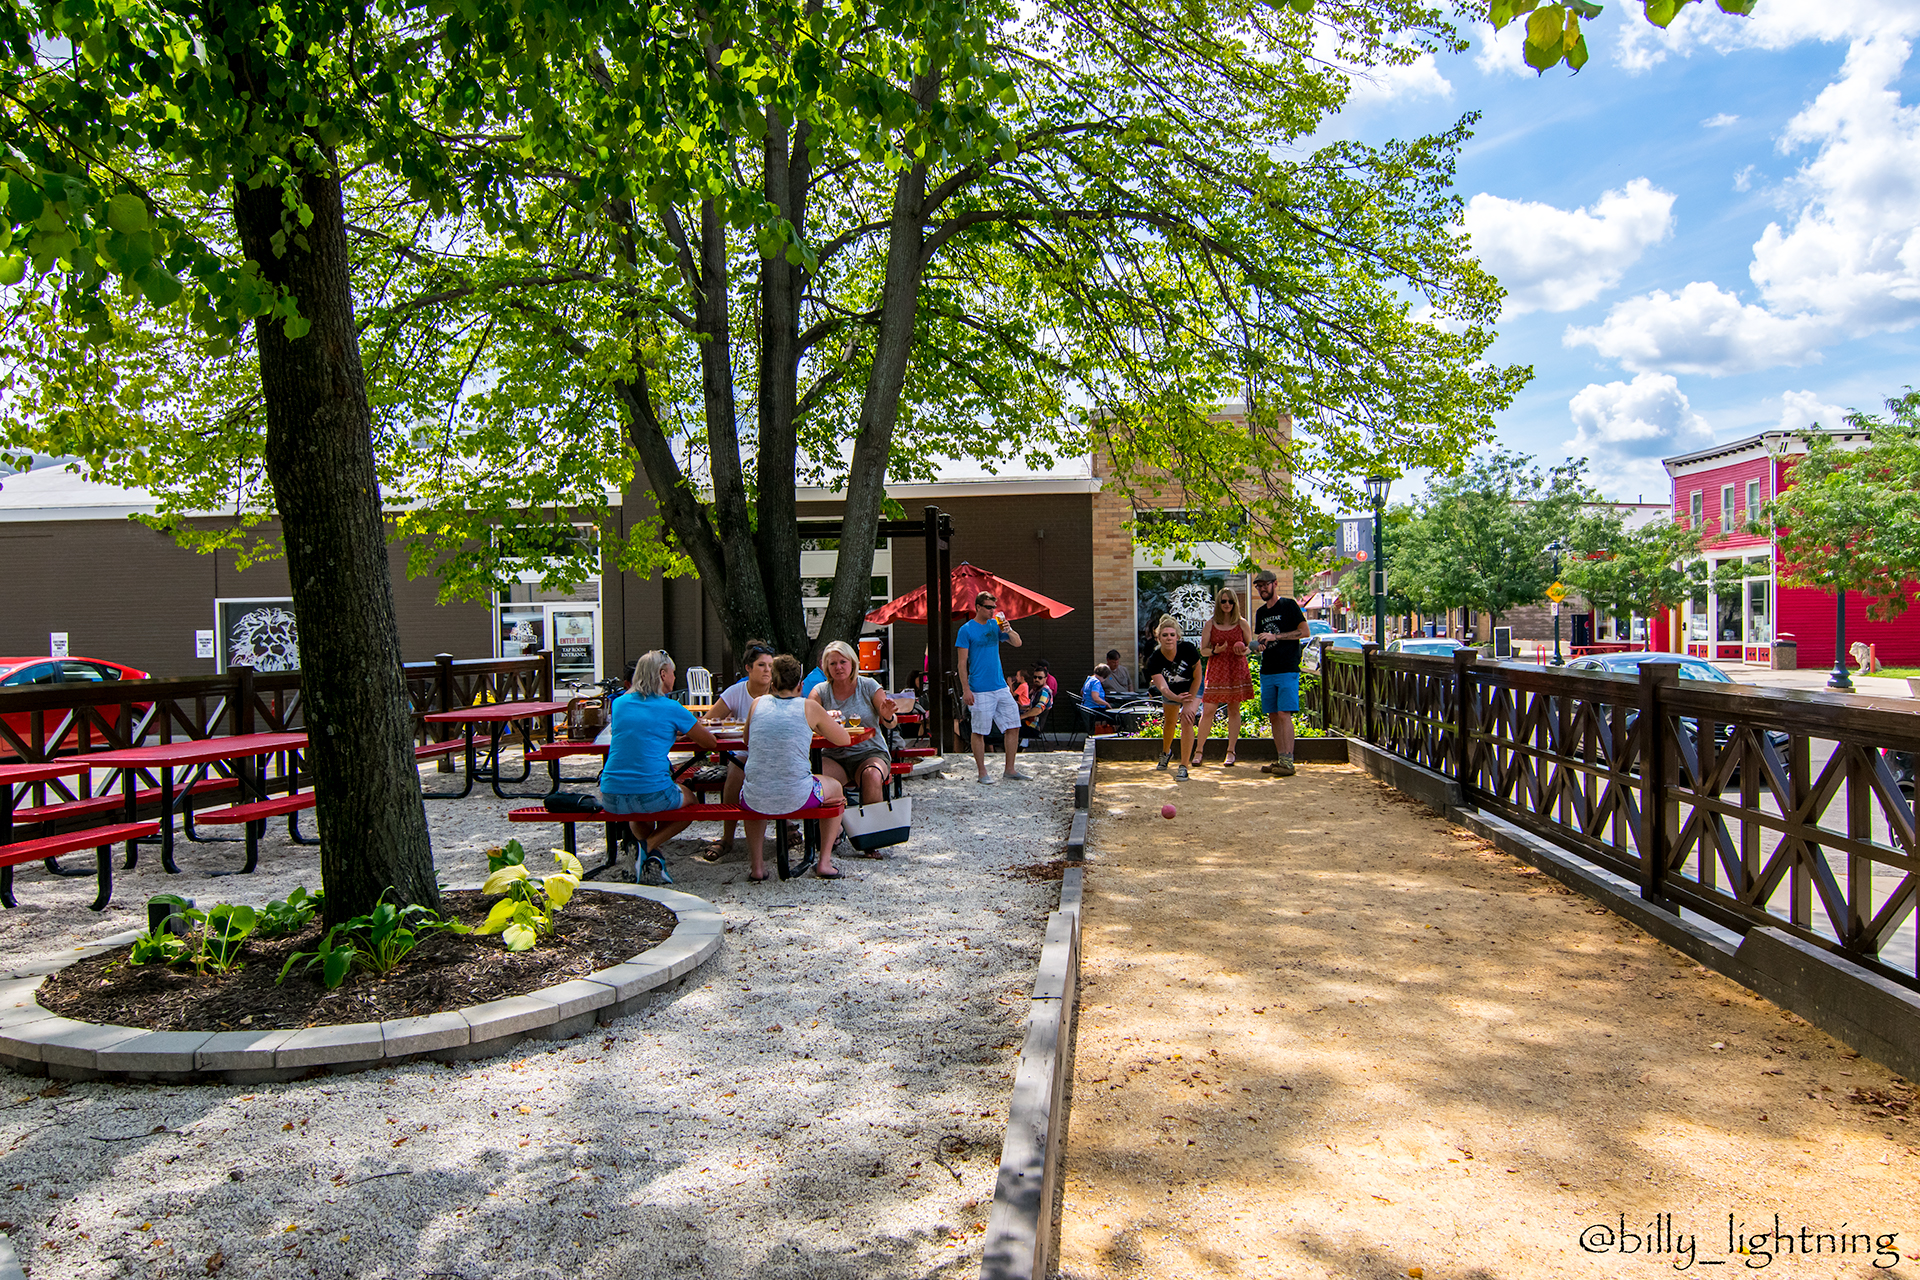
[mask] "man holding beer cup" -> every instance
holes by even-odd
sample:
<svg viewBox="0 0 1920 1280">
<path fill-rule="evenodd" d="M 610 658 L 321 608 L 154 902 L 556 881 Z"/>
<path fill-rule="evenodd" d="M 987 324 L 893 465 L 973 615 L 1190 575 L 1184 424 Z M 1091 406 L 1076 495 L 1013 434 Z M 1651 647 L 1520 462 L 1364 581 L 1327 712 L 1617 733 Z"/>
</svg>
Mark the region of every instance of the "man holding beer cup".
<svg viewBox="0 0 1920 1280">
<path fill-rule="evenodd" d="M 980 785 L 992 783 L 985 759 L 987 732 L 1001 735 L 1005 753 L 1005 777 L 1010 780 L 1027 780 L 1031 776 L 1017 770 L 1020 712 L 1003 674 L 999 647 L 1003 641 L 1017 648 L 1023 644 L 990 591 L 977 594 L 974 618 L 957 631 L 958 672 L 965 705 L 970 709 L 972 746 Z"/>
</svg>

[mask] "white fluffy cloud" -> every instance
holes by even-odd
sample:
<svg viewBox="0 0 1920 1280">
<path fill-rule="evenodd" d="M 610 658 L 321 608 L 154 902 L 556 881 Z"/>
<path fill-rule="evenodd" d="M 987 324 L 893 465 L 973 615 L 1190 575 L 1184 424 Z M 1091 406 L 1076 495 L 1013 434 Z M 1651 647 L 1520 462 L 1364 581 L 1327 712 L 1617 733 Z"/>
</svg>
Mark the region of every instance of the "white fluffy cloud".
<svg viewBox="0 0 1920 1280">
<path fill-rule="evenodd" d="M 1819 360 L 1818 347 L 1833 335 L 1819 320 L 1809 317 L 1782 318 L 1708 282 L 1692 282 L 1675 295 L 1659 290 L 1616 304 L 1598 326 L 1568 328 L 1562 341 L 1568 346 L 1588 345 L 1630 370 L 1724 375 Z"/>
<path fill-rule="evenodd" d="M 1723 113 L 1717 114 L 1702 121 L 1703 126 L 1710 128 L 1721 128 L 1728 127 L 1738 122 L 1741 118 L 1736 114 Z"/>
<path fill-rule="evenodd" d="M 1814 153 L 1780 191 L 1793 211 L 1786 225 L 1770 223 L 1754 246 L 1749 272 L 1760 298 L 1746 303 L 1716 283 L 1695 281 L 1676 293 L 1659 291 L 1619 303 L 1600 325 L 1567 330 L 1567 345 L 1589 345 L 1629 369 L 1728 374 L 1818 360 L 1820 345 L 1845 338 L 1905 329 L 1920 322 L 1920 108 L 1902 104 L 1898 84 L 1912 49 L 1905 39 L 1876 34 L 1853 42 L 1839 78 L 1790 121 L 1779 142 L 1784 154 L 1811 149 Z M 1899 6 L 1903 16 L 1920 28 L 1920 4 Z"/>
<path fill-rule="evenodd" d="M 1438 69 L 1434 56 L 1424 52 L 1408 64 L 1348 70 L 1350 85 L 1348 103 L 1355 106 L 1419 97 L 1452 98 L 1453 86 Z"/>
<path fill-rule="evenodd" d="M 1712 444 L 1712 434 L 1705 419 L 1691 409 L 1689 400 L 1672 375 L 1641 373 L 1630 382 L 1616 382 L 1589 385 L 1570 399 L 1569 408 L 1576 435 L 1564 445 L 1570 456 L 1588 458 L 1593 479 L 1601 490 L 1614 498 L 1647 493 L 1666 494 L 1668 480 L 1659 459 Z"/>
<path fill-rule="evenodd" d="M 1920 34 L 1920 7 L 1907 0 L 1782 0 L 1761 4 L 1750 18 L 1721 14 L 1713 4 L 1687 4 L 1665 30 L 1654 27 L 1628 8 L 1619 15 L 1617 44 L 1612 44 L 1615 59 L 1630 73 L 1644 72 L 1671 56 L 1685 57 L 1702 48 L 1723 52 L 1746 48 L 1777 50 L 1808 41 L 1837 42 Z"/>
<path fill-rule="evenodd" d="M 1475 47 L 1475 62 L 1478 69 L 1485 75 L 1509 74 L 1525 78 L 1534 78 L 1537 73 L 1525 64 L 1523 52 L 1525 22 L 1510 22 L 1503 30 L 1497 31 L 1488 23 L 1473 23 L 1471 34 Z"/>
<path fill-rule="evenodd" d="M 1646 178 L 1636 178 L 1621 189 L 1607 192 L 1589 208 L 1563 210 L 1544 203 L 1509 200 L 1482 192 L 1469 200 L 1463 221 L 1478 258 L 1507 288 L 1506 314 L 1515 315 L 1537 310 L 1566 311 L 1586 304 L 1614 285 L 1647 248 L 1665 238 L 1671 231 L 1674 194 L 1655 188 Z"/>
<path fill-rule="evenodd" d="M 1817 426 L 1831 429 L 1843 427 L 1848 410 L 1841 406 L 1824 401 L 1815 391 L 1786 391 L 1782 397 L 1782 412 L 1777 426 L 1783 431 L 1798 432 Z"/>
</svg>

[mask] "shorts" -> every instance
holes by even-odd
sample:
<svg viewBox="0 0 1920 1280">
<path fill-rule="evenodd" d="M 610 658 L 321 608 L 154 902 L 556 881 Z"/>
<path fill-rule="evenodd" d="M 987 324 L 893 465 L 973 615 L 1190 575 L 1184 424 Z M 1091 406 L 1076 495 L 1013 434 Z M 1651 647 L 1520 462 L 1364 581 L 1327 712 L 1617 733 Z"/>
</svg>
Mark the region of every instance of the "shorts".
<svg viewBox="0 0 1920 1280">
<path fill-rule="evenodd" d="M 609 813 L 621 815 L 638 815 L 679 808 L 686 802 L 681 789 L 676 787 L 671 790 L 649 795 L 636 795 L 602 792 L 600 797 L 603 808 Z"/>
<path fill-rule="evenodd" d="M 848 778 L 855 778 L 870 760 L 878 760 L 884 768 L 890 766 L 891 758 L 888 748 L 882 739 L 877 736 L 843 751 L 831 748 L 823 750 L 823 757 L 840 765 Z"/>
<path fill-rule="evenodd" d="M 1019 729 L 1021 722 L 1019 708 L 1010 690 L 1003 687 L 993 690 L 973 691 L 974 701 L 970 709 L 973 735 L 992 736 Z"/>
<path fill-rule="evenodd" d="M 1270 717 L 1280 711 L 1294 713 L 1300 710 L 1299 692 L 1300 676 L 1298 672 L 1288 673 L 1262 674 L 1260 678 L 1261 712 Z"/>
<path fill-rule="evenodd" d="M 803 811 L 821 808 L 823 804 L 823 793 L 820 779 L 816 776 L 811 780 L 810 793 L 805 802 L 791 808 L 777 811 L 782 813 Z M 741 808 L 754 812 L 760 812 L 747 803 L 744 794 L 740 800 Z"/>
</svg>

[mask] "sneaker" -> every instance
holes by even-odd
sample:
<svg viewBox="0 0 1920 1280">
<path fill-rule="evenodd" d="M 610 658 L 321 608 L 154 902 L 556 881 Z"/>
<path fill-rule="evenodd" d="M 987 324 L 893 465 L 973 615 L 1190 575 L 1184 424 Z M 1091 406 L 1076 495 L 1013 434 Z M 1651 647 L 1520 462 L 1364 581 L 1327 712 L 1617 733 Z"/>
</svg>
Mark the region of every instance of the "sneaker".
<svg viewBox="0 0 1920 1280">
<path fill-rule="evenodd" d="M 1177 769 L 1175 775 L 1178 780 L 1187 780 L 1189 777 L 1189 771 L 1186 765 L 1182 764 Z"/>
<path fill-rule="evenodd" d="M 657 887 L 673 884 L 673 880 L 666 870 L 663 858 L 657 854 L 651 854 L 645 859 L 636 883 Z"/>
<path fill-rule="evenodd" d="M 1159 755 L 1157 760 L 1156 769 L 1164 772 L 1169 766 L 1173 753 L 1170 751 L 1164 751 Z"/>
<path fill-rule="evenodd" d="M 1270 771 L 1277 776 L 1293 776 L 1296 772 L 1293 755 L 1289 754 L 1283 754 L 1278 756 L 1274 763 L 1270 767 Z"/>
</svg>

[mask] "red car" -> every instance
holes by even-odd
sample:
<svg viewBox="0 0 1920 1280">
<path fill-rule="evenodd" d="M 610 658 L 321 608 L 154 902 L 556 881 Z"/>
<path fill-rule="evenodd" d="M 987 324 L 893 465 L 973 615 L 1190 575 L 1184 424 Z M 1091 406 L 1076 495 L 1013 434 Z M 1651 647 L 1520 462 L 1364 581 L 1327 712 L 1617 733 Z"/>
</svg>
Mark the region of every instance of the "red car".
<svg viewBox="0 0 1920 1280">
<path fill-rule="evenodd" d="M 148 679 L 148 673 L 115 662 L 79 657 L 56 658 L 42 655 L 38 657 L 0 657 L 0 690 L 68 684 L 86 684 Z M 31 735 L 31 716 L 26 713 L 0 715 L 7 731 L 25 741 Z M 0 735 L 0 758 L 14 758 L 16 753 L 4 735 Z M 48 724 L 48 732 L 53 733 L 53 724 Z"/>
</svg>

